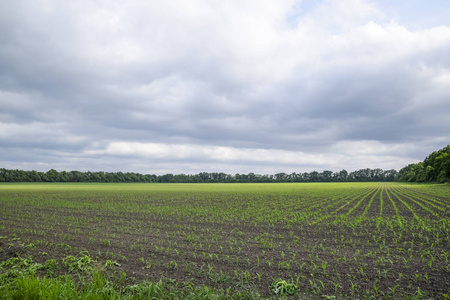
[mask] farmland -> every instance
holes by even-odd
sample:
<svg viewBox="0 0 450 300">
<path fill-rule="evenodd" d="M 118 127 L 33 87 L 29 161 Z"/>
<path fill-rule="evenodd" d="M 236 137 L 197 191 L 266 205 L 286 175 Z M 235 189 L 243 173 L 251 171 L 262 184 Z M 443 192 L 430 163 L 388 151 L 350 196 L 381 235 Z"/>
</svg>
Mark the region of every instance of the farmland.
<svg viewBox="0 0 450 300">
<path fill-rule="evenodd" d="M 229 298 L 289 297 L 302 299 L 335 297 L 339 299 L 352 298 L 450 298 L 450 185 L 379 183 L 282 183 L 274 184 L 0 184 L 0 278 L 3 289 L 14 292 L 14 280 L 22 275 L 25 266 L 33 266 L 32 276 L 52 278 L 69 274 L 78 287 L 94 273 L 106 278 L 103 287 L 113 289 L 118 297 L 132 297 L 144 282 L 160 283 L 161 288 L 174 288 L 185 297 L 192 291 Z"/>
</svg>

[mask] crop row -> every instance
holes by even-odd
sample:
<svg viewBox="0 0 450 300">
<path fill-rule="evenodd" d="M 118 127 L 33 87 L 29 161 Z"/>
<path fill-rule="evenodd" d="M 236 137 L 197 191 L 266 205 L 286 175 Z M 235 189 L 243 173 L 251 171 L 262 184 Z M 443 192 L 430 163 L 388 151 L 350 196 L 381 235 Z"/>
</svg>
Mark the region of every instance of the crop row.
<svg viewBox="0 0 450 300">
<path fill-rule="evenodd" d="M 268 287 L 278 278 L 296 286 L 298 290 L 309 295 L 333 295 L 344 298 L 370 296 L 394 298 L 400 295 L 425 295 L 433 297 L 445 297 L 450 290 L 449 231 L 449 211 L 450 199 L 447 186 L 428 186 L 368 183 L 364 184 L 345 183 L 341 184 L 185 185 L 125 185 L 120 189 L 115 185 L 58 185 L 12 186 L 0 187 L 0 208 L 3 212 L 0 224 L 0 242 L 3 259 L 8 258 L 12 250 L 42 258 L 49 257 L 62 260 L 69 255 L 79 257 L 81 253 L 88 253 L 97 261 L 114 261 L 118 264 L 112 266 L 116 273 L 127 274 L 129 283 L 150 279 L 156 282 L 163 277 L 224 290 L 253 290 L 263 296 L 270 296 L 272 292 Z"/>
</svg>

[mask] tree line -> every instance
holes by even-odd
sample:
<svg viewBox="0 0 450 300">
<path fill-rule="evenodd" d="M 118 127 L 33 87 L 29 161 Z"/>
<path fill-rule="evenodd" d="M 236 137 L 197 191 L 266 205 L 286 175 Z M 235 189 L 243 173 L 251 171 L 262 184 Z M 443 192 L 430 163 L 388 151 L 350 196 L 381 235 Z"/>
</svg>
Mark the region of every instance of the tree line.
<svg viewBox="0 0 450 300">
<path fill-rule="evenodd" d="M 416 182 L 447 182 L 450 178 L 450 145 L 438 151 L 433 152 L 422 162 L 411 164 L 403 168 L 398 172 L 393 169 L 387 170 L 366 168 L 351 172 L 344 170 L 336 172 L 325 170 L 321 172 L 280 173 L 261 175 L 253 173 L 232 175 L 221 172 L 202 172 L 198 174 L 166 174 L 162 175 L 115 172 L 101 172 L 59 171 L 52 169 L 46 172 L 15 170 L 0 168 L 0 182 L 85 182 L 108 183 L 125 183 L 129 182 L 148 183 L 246 183 L 295 182 L 386 182 L 393 181 Z"/>
<path fill-rule="evenodd" d="M 157 183 L 253 183 L 276 182 L 357 182 L 361 181 L 365 182 L 376 181 L 394 181 L 397 175 L 397 170 L 367 169 L 362 169 L 350 173 L 345 170 L 337 172 L 328 171 L 318 172 L 317 171 L 300 173 L 278 173 L 270 175 L 261 175 L 253 173 L 232 175 L 221 172 L 202 172 L 198 174 L 174 174 L 154 175 L 134 173 L 112 172 L 97 172 L 63 171 L 59 172 L 53 169 L 46 172 L 15 170 L 0 168 L 0 182 L 86 182 L 109 183 L 121 183 L 134 182 L 149 183 L 153 182 Z"/>
<path fill-rule="evenodd" d="M 450 145 L 447 146 L 439 150 L 432 153 L 422 162 L 409 164 L 409 165 L 401 169 L 398 174 L 398 180 L 406 182 L 436 182 L 441 183 L 450 182 Z"/>
</svg>

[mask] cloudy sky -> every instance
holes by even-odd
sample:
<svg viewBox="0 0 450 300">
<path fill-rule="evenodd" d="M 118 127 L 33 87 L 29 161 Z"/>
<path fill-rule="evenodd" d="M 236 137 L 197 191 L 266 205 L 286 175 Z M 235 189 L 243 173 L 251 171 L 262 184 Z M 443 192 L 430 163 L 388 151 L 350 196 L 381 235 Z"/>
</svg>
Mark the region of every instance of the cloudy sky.
<svg viewBox="0 0 450 300">
<path fill-rule="evenodd" d="M 2 0 L 0 6 L 0 167 L 27 170 L 133 171 L 147 174 L 215 172 L 272 174 L 278 172 L 296 172 L 368 168 L 399 169 L 410 163 L 423 160 L 428 154 L 450 144 L 450 1 L 446 0 L 237 0 L 223 1 L 213 0 L 117 1 Z"/>
</svg>

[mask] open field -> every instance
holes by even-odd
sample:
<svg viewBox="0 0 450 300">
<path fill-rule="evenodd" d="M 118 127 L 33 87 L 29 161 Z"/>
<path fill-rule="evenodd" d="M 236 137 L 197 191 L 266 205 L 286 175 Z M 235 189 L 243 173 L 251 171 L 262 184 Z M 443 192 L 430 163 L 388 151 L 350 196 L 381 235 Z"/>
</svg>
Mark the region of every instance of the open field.
<svg viewBox="0 0 450 300">
<path fill-rule="evenodd" d="M 14 280 L 20 277 L 20 270 L 32 266 L 31 274 L 53 278 L 66 274 L 73 276 L 75 284 L 80 285 L 93 274 L 100 274 L 109 280 L 102 288 L 111 288 L 123 297 L 136 295 L 136 290 L 144 280 L 176 288 L 184 297 L 194 290 L 226 297 L 278 297 L 282 293 L 299 299 L 335 297 L 339 299 L 354 298 L 450 298 L 450 185 L 422 185 L 387 183 L 291 183 L 287 184 L 0 184 L 0 262 L 0 288 L 14 292 Z"/>
</svg>

